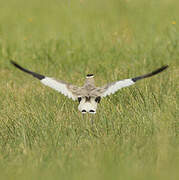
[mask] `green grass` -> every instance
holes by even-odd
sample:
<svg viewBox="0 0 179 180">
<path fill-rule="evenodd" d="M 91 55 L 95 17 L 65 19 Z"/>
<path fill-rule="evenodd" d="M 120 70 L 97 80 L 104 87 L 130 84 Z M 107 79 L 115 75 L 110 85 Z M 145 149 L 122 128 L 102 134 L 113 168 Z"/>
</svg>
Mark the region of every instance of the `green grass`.
<svg viewBox="0 0 179 180">
<path fill-rule="evenodd" d="M 178 89 L 179 69 L 179 2 L 170 0 L 138 0 L 134 1 L 130 0 L 82 0 L 41 1 L 37 0 L 26 1 L 20 0 L 16 1 L 10 0 L 8 2 L 0 0 L 0 116 L 0 179 L 7 180 L 35 179 L 39 180 L 64 179 L 89 180 L 93 179 L 150 180 L 179 180 L 179 93 Z M 78 103 L 68 99 L 54 90 L 44 86 L 36 79 L 16 69 L 9 63 L 9 59 L 13 59 L 23 66 L 27 68 L 45 75 L 70 82 L 82 86 L 86 73 L 95 73 L 96 82 L 99 86 L 109 82 L 136 76 L 149 72 L 165 64 L 171 66 L 166 71 L 152 78 L 144 80 L 131 87 L 125 88 L 113 95 L 102 100 L 96 115 L 88 115 L 82 116 L 77 109 Z"/>
</svg>

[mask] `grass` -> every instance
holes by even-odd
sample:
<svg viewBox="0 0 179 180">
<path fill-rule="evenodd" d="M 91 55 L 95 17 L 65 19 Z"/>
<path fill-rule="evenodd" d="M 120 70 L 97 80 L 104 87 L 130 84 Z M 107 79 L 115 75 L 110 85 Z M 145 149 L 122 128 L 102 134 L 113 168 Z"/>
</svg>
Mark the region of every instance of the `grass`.
<svg viewBox="0 0 179 180">
<path fill-rule="evenodd" d="M 172 0 L 130 1 L 84 0 L 42 1 L 32 0 L 28 2 L 20 0 L 16 2 L 10 0 L 6 2 L 1 0 L 0 15 L 0 126 L 0 179 L 36 179 L 40 180 L 57 179 L 90 179 L 155 180 L 175 180 L 179 179 L 179 109 L 178 77 L 179 59 L 179 2 Z M 96 116 L 88 115 L 82 116 L 77 109 L 78 104 L 49 88 L 44 86 L 38 81 L 16 69 L 9 63 L 9 59 L 13 59 L 23 66 L 27 68 L 45 75 L 70 82 L 81 86 L 87 73 L 94 73 L 96 78 L 96 84 L 100 86 L 108 82 L 137 76 L 151 71 L 165 64 L 170 66 L 168 70 L 152 78 L 144 80 L 129 88 L 125 88 L 113 95 L 102 100 Z"/>
</svg>

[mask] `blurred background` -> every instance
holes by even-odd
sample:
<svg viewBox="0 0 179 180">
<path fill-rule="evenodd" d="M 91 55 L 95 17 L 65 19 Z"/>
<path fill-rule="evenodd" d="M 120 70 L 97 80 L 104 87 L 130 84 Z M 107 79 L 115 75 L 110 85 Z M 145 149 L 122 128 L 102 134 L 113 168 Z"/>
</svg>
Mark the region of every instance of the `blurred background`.
<svg viewBox="0 0 179 180">
<path fill-rule="evenodd" d="M 179 0 L 173 0 L 42 0 L 10 0 L 6 1 L 0 0 L 0 130 L 0 179 L 64 179 L 97 179 L 148 180 L 155 179 L 178 180 L 179 158 L 179 103 L 178 83 L 179 53 Z M 169 69 L 158 76 L 145 80 L 133 87 L 127 88 L 110 97 L 103 100 L 95 117 L 88 116 L 82 117 L 77 111 L 77 104 L 48 88 L 43 86 L 36 80 L 14 68 L 9 62 L 11 58 L 22 66 L 39 73 L 67 81 L 77 85 L 82 85 L 85 75 L 89 73 L 95 73 L 97 86 L 110 82 L 136 76 L 149 72 L 165 64 L 169 64 Z M 93 118 L 94 124 L 90 123 Z"/>
</svg>

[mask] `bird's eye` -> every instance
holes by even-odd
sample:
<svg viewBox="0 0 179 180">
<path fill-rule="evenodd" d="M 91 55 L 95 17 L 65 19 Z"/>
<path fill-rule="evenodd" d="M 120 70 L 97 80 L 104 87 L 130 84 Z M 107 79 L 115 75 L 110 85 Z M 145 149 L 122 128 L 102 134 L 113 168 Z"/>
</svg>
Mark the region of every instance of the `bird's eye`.
<svg viewBox="0 0 179 180">
<path fill-rule="evenodd" d="M 100 103 L 101 97 L 99 96 L 94 100 L 98 103 Z"/>
<path fill-rule="evenodd" d="M 79 104 L 82 99 L 81 97 L 78 97 L 78 100 Z"/>
</svg>

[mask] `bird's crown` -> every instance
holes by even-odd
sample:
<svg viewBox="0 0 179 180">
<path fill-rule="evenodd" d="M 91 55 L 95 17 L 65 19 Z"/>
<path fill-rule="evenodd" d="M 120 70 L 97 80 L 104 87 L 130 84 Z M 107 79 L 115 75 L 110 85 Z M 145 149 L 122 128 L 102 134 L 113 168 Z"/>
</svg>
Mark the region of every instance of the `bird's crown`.
<svg viewBox="0 0 179 180">
<path fill-rule="evenodd" d="M 86 78 L 90 78 L 94 77 L 94 74 L 88 74 L 87 73 Z"/>
</svg>

